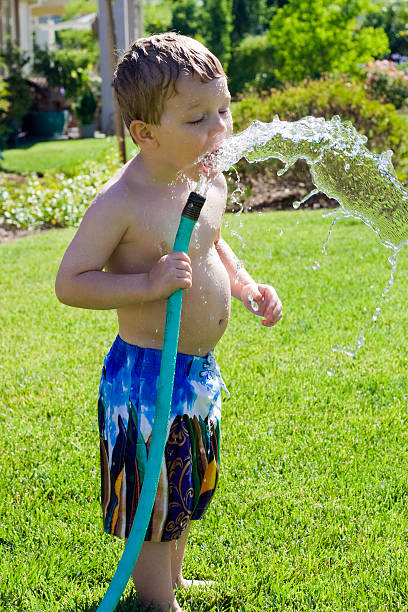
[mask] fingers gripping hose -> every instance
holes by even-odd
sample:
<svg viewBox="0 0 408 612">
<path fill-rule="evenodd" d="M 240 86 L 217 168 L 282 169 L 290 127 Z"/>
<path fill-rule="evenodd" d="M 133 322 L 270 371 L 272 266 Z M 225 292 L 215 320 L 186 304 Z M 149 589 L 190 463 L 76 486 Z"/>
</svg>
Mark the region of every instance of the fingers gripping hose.
<svg viewBox="0 0 408 612">
<path fill-rule="evenodd" d="M 170 413 L 174 381 L 182 302 L 182 288 L 168 297 L 167 304 L 166 321 L 163 344 L 155 416 L 149 452 L 144 479 L 138 504 L 129 536 L 122 557 L 119 562 L 116 571 L 103 600 L 99 606 L 96 612 L 113 612 L 117 605 L 130 577 L 142 546 L 149 523 L 157 490 L 165 447 L 168 422 Z M 191 235 L 205 200 L 201 195 L 191 192 L 183 210 L 173 249 L 175 251 L 188 251 Z"/>
</svg>

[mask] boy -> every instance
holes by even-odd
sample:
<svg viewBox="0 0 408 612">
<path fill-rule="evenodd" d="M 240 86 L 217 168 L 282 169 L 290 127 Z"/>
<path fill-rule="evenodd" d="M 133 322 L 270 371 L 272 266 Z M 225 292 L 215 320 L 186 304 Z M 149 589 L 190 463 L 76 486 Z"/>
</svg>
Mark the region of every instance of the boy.
<svg viewBox="0 0 408 612">
<path fill-rule="evenodd" d="M 119 333 L 105 359 L 101 379 L 98 408 L 101 443 L 102 502 L 105 530 L 124 539 L 128 536 L 139 497 L 154 416 L 167 297 L 179 288 L 184 289 L 180 334 L 173 398 L 164 460 L 156 499 L 145 542 L 132 575 L 142 605 L 152 604 L 164 610 L 180 611 L 173 588 L 189 586 L 182 574 L 182 563 L 191 520 L 201 518 L 214 492 L 218 478 L 220 394 L 223 383 L 212 350 L 226 329 L 230 310 L 230 295 L 240 299 L 251 312 L 263 317 L 263 326 L 273 326 L 282 316 L 281 304 L 273 287 L 255 283 L 219 235 L 227 192 L 224 176 L 213 177 L 202 212 L 193 233 L 189 254 L 171 251 L 180 216 L 190 190 L 205 169 L 196 159 L 219 148 L 232 131 L 227 80 L 219 60 L 195 40 L 171 32 L 137 40 L 119 61 L 113 82 L 124 120 L 140 152 L 107 183 L 86 212 L 80 226 L 61 263 L 56 280 L 56 294 L 64 304 L 91 309 L 117 309 Z"/>
</svg>

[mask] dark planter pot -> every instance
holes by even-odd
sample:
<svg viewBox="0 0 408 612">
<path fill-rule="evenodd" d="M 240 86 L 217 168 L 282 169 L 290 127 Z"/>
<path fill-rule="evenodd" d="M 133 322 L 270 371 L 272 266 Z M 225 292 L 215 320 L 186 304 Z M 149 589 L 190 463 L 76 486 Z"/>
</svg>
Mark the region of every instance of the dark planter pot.
<svg viewBox="0 0 408 612">
<path fill-rule="evenodd" d="M 80 125 L 79 129 L 81 138 L 93 138 L 96 127 L 96 126 L 95 122 L 91 124 L 84 124 Z"/>
<path fill-rule="evenodd" d="M 30 135 L 37 138 L 54 138 L 62 135 L 68 118 L 68 110 L 62 111 L 32 111 L 27 118 L 27 129 Z"/>
</svg>

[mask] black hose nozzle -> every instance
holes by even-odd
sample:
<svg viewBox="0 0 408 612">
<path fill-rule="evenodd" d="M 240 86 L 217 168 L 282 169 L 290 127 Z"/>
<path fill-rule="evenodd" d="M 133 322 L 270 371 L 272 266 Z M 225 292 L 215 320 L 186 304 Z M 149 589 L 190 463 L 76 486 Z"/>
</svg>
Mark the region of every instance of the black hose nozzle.
<svg viewBox="0 0 408 612">
<path fill-rule="evenodd" d="M 198 220 L 201 210 L 205 202 L 206 198 L 203 196 L 195 192 L 191 192 L 188 197 L 187 202 L 183 210 L 182 215 L 183 216 L 194 221 Z"/>
</svg>

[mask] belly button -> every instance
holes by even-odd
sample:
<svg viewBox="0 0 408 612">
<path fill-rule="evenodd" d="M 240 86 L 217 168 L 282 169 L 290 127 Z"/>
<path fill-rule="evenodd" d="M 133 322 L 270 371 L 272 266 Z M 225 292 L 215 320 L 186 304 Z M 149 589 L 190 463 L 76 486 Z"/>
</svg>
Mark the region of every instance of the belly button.
<svg viewBox="0 0 408 612">
<path fill-rule="evenodd" d="M 222 318 L 219 320 L 219 324 L 220 326 L 224 324 L 225 320 L 226 319 Z"/>
</svg>

